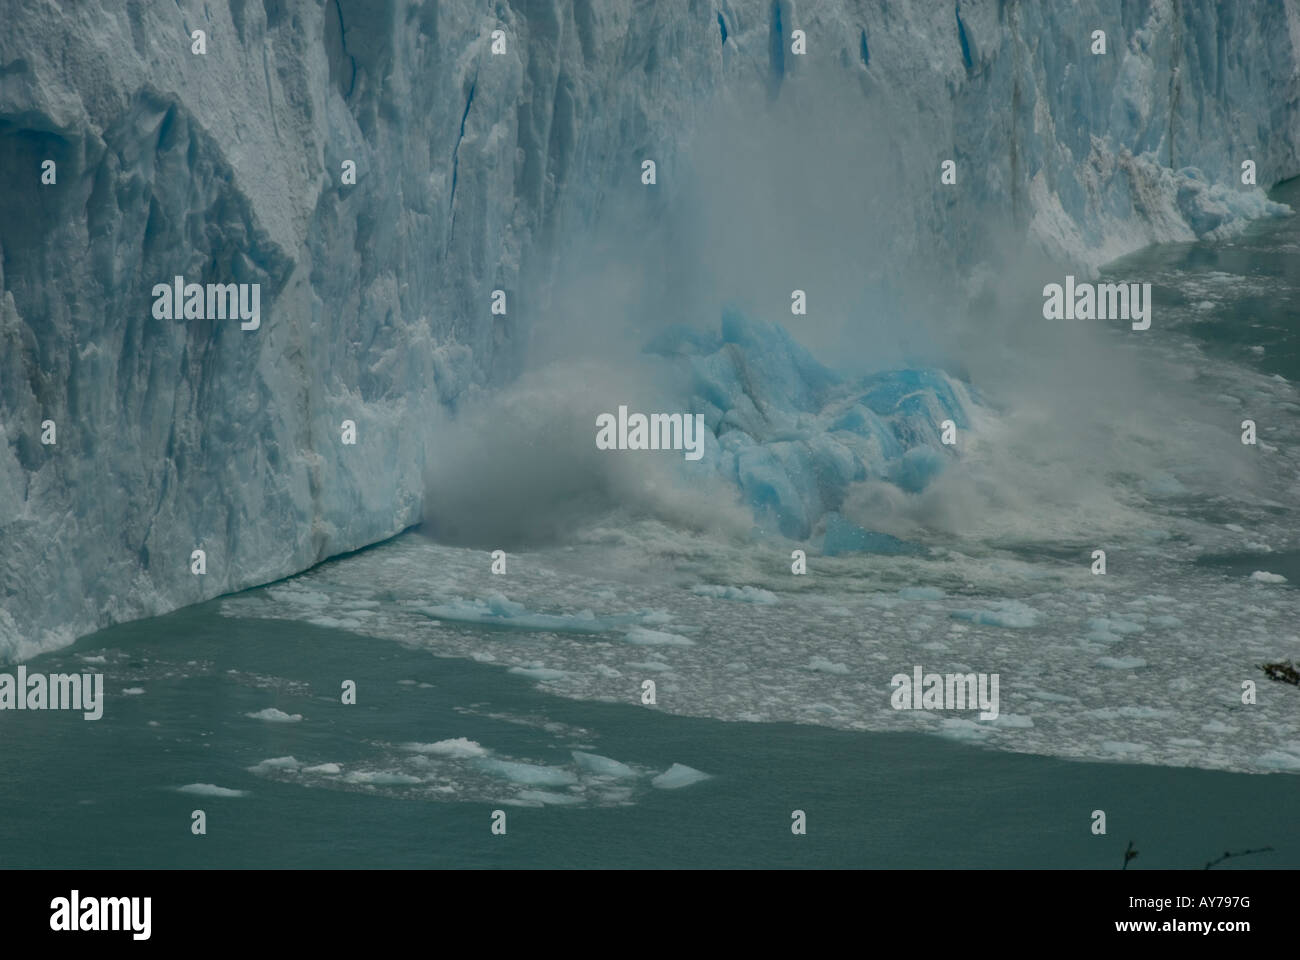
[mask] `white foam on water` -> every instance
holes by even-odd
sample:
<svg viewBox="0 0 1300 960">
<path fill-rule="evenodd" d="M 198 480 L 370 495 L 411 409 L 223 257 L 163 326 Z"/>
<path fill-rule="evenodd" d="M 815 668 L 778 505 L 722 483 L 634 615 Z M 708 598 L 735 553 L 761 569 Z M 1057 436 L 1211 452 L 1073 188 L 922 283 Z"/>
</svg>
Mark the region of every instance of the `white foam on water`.
<svg viewBox="0 0 1300 960">
<path fill-rule="evenodd" d="M 380 770 L 376 771 L 366 771 L 351 771 L 343 776 L 344 781 L 356 784 L 369 785 L 403 785 L 418 784 L 423 781 L 420 777 L 395 771 Z"/>
</svg>

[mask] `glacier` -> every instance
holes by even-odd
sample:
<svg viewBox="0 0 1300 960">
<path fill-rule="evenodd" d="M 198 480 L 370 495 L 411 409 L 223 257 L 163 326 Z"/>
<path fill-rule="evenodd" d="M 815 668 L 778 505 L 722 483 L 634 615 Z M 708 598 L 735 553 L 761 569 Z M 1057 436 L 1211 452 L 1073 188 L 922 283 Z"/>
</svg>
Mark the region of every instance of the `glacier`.
<svg viewBox="0 0 1300 960">
<path fill-rule="evenodd" d="M 429 509 L 425 469 L 441 452 L 436 424 L 521 374 L 555 274 L 573 268 L 564 240 L 619 220 L 650 224 L 707 176 L 691 147 L 720 115 L 799 104 L 820 126 L 855 130 L 880 147 L 863 167 L 875 181 L 870 230 L 889 238 L 868 268 L 876 277 L 923 260 L 978 274 L 994 235 L 1017 235 L 1084 273 L 1148 243 L 1231 234 L 1251 218 L 1287 212 L 1238 180 L 1242 160 L 1254 160 L 1263 186 L 1300 174 L 1300 5 L 1288 2 L 1040 4 L 757 0 L 632 2 L 407 3 L 388 0 L 242 0 L 88 7 L 45 0 L 0 0 L 0 611 L 0 659 L 22 659 L 103 627 L 272 581 L 417 525 Z M 708 322 L 650 342 L 687 399 L 711 417 L 716 470 L 738 489 L 762 527 L 787 538 L 828 537 L 827 550 L 908 549 L 906 542 L 841 519 L 844 485 L 877 475 L 905 490 L 925 490 L 950 456 L 932 437 L 935 415 L 972 416 L 961 381 L 921 364 L 839 375 L 816 363 L 763 316 L 726 315 L 718 335 Z M 262 328 L 247 334 L 230 322 L 153 320 L 149 290 L 174 276 L 262 285 Z M 956 160 L 959 191 L 938 186 L 939 162 Z M 646 156 L 659 164 L 653 193 L 638 180 Z M 790 30 L 808 34 L 809 55 L 790 55 Z M 358 447 L 339 444 L 341 421 L 356 423 Z M 193 549 L 207 551 L 207 575 L 189 573 Z M 494 289 L 510 296 L 505 316 L 488 310 Z M 1088 53 L 1095 29 L 1108 36 L 1107 55 Z M 206 54 L 191 53 L 191 31 L 205 30 Z M 56 162 L 56 183 L 40 183 L 44 161 Z M 40 442 L 45 420 L 56 423 L 57 443 Z M 495 29 L 507 38 L 503 56 L 490 52 Z M 347 160 L 356 162 L 356 184 L 340 181 Z"/>
</svg>

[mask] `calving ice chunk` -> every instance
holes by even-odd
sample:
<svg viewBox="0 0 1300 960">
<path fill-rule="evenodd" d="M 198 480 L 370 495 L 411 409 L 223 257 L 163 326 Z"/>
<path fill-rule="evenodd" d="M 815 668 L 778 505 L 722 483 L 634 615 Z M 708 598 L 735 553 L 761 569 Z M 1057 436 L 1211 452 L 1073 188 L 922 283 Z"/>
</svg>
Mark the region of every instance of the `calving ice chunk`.
<svg viewBox="0 0 1300 960">
<path fill-rule="evenodd" d="M 160 283 L 153 286 L 152 295 L 155 299 L 152 312 L 155 319 L 177 320 L 184 319 L 241 319 L 241 330 L 252 331 L 260 327 L 260 283 L 205 284 L 193 283 L 185 284 L 183 276 L 177 275 L 172 284 Z"/>
<path fill-rule="evenodd" d="M 627 405 L 619 405 L 617 418 L 608 412 L 596 416 L 596 447 L 601 450 L 684 450 L 686 460 L 700 460 L 703 454 L 704 418 L 702 414 L 654 414 L 628 413 Z"/>
<path fill-rule="evenodd" d="M 1043 316 L 1047 319 L 1113 319 L 1132 320 L 1132 330 L 1147 330 L 1150 326 L 1151 296 L 1151 284 L 1077 283 L 1072 275 L 1067 275 L 1065 285 L 1051 283 L 1043 288 L 1044 303 Z"/>
</svg>

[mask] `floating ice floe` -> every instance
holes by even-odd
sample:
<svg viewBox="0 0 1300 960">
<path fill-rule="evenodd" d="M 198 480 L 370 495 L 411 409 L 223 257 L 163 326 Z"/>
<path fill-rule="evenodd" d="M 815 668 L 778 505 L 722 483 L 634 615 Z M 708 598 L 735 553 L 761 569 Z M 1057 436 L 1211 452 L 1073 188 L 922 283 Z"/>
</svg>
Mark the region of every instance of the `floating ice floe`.
<svg viewBox="0 0 1300 960">
<path fill-rule="evenodd" d="M 692 592 L 697 595 L 758 604 L 775 604 L 779 602 L 777 595 L 767 590 L 747 585 L 740 587 L 709 584 L 700 584 L 692 587 Z"/>
<path fill-rule="evenodd" d="M 1020 601 L 1010 600 L 1001 600 L 993 603 L 990 608 L 981 610 L 973 609 L 961 609 L 950 612 L 953 618 L 965 620 L 982 625 L 1016 628 L 1025 628 L 1034 627 L 1038 621 L 1038 612 Z"/>
<path fill-rule="evenodd" d="M 950 739 L 979 741 L 986 738 L 989 734 L 989 730 L 975 721 L 962 718 L 944 718 L 941 723 L 939 734 Z"/>
<path fill-rule="evenodd" d="M 561 794 L 550 791 L 534 790 L 524 790 L 516 794 L 516 800 L 532 804 L 536 803 L 546 805 L 570 805 L 582 803 L 584 798 L 571 794 Z"/>
<path fill-rule="evenodd" d="M 679 763 L 674 763 L 668 770 L 654 777 L 651 782 L 654 787 L 662 789 L 678 789 L 712 778 L 709 774 Z"/>
<path fill-rule="evenodd" d="M 630 625 L 645 622 L 648 614 L 644 612 L 610 616 L 597 616 L 590 610 L 584 610 L 572 615 L 543 614 L 530 611 L 522 604 L 511 601 L 498 591 L 483 599 L 466 600 L 455 598 L 445 603 L 412 608 L 417 612 L 422 613 L 434 619 L 521 630 L 569 633 L 605 633 L 624 629 Z"/>
<path fill-rule="evenodd" d="M 1293 742 L 1280 748 L 1271 750 L 1259 757 L 1258 762 L 1261 766 L 1281 770 L 1287 770 L 1300 771 L 1300 742 Z"/>
<path fill-rule="evenodd" d="M 177 788 L 179 792 L 204 796 L 227 798 L 233 798 L 244 797 L 248 795 L 248 791 L 222 787 L 208 783 L 193 783 Z"/>
<path fill-rule="evenodd" d="M 422 778 L 394 771 L 352 771 L 345 775 L 343 779 L 351 783 L 366 785 L 406 785 L 422 783 Z"/>
<path fill-rule="evenodd" d="M 1097 661 L 1097 665 L 1104 668 L 1120 670 L 1138 669 L 1146 666 L 1147 663 L 1145 659 L 1137 657 L 1102 657 Z"/>
<path fill-rule="evenodd" d="M 625 764 L 607 757 L 579 751 L 572 751 L 572 755 L 579 768 L 585 771 L 596 775 L 617 778 L 628 778 L 636 776 L 636 772 Z"/>
<path fill-rule="evenodd" d="M 248 718 L 260 720 L 267 722 L 288 723 L 299 722 L 304 719 L 302 715 L 298 714 L 288 714 L 276 708 L 269 707 L 259 711 L 245 714 Z"/>
<path fill-rule="evenodd" d="M 693 641 L 680 635 L 638 627 L 634 627 L 627 631 L 625 638 L 629 643 L 641 645 L 693 646 Z"/>
<path fill-rule="evenodd" d="M 1122 636 L 1144 632 L 1144 627 L 1138 623 L 1117 618 L 1106 618 L 1093 618 L 1088 621 L 1089 636 L 1111 639 L 1118 635 Z"/>
<path fill-rule="evenodd" d="M 508 673 L 522 676 L 541 681 L 562 679 L 569 675 L 566 671 L 536 666 L 525 667 L 517 666 L 508 669 Z"/>
<path fill-rule="evenodd" d="M 1284 583 L 1288 581 L 1285 576 L 1264 571 L 1255 571 L 1249 576 L 1252 581 L 1264 583 Z"/>
<path fill-rule="evenodd" d="M 645 661 L 643 662 L 628 662 L 626 666 L 633 669 L 655 672 L 669 672 L 673 670 L 672 665 L 659 661 Z"/>
<path fill-rule="evenodd" d="M 1118 755 L 1127 756 L 1143 753 L 1148 749 L 1147 745 L 1122 741 L 1104 741 L 1101 745 L 1102 749 L 1109 753 Z"/>
<path fill-rule="evenodd" d="M 296 771 L 302 766 L 293 756 L 266 759 L 247 769 L 254 772 L 263 772 L 271 770 Z"/>
<path fill-rule="evenodd" d="M 485 772 L 520 784 L 534 786 L 565 786 L 577 783 L 577 778 L 571 771 L 561 768 L 495 759 L 480 758 L 475 762 L 479 769 Z"/>
<path fill-rule="evenodd" d="M 434 755 L 453 758 L 468 758 L 485 756 L 490 752 L 477 742 L 464 737 L 460 737 L 429 743 L 410 742 L 402 744 L 400 748 L 406 751 L 429 755 Z"/>
</svg>

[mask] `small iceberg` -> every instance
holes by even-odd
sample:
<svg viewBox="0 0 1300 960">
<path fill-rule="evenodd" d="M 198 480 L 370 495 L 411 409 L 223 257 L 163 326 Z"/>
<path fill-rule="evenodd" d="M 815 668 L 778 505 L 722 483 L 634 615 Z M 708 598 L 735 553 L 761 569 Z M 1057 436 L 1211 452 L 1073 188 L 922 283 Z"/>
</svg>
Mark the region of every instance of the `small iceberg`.
<svg viewBox="0 0 1300 960">
<path fill-rule="evenodd" d="M 579 768 L 594 775 L 616 778 L 628 778 L 636 776 L 636 772 L 628 766 L 618 761 L 603 756 L 577 751 L 572 751 L 572 755 Z"/>
<path fill-rule="evenodd" d="M 577 783 L 577 777 L 571 772 L 562 768 L 495 759 L 486 759 L 480 758 L 477 762 L 479 768 L 485 772 L 522 785 L 535 786 L 567 786 Z"/>
<path fill-rule="evenodd" d="M 247 791 L 221 787 L 210 783 L 193 783 L 177 788 L 179 792 L 204 796 L 228 798 L 244 797 L 248 795 Z"/>
<path fill-rule="evenodd" d="M 709 774 L 679 763 L 674 763 L 669 769 L 653 778 L 651 782 L 654 787 L 662 789 L 678 789 L 711 778 Z"/>
<path fill-rule="evenodd" d="M 476 742 L 464 737 L 460 737 L 429 743 L 409 742 L 400 745 L 400 749 L 421 754 L 441 756 L 451 758 L 470 758 L 486 756 L 489 751 Z"/>
<path fill-rule="evenodd" d="M 288 714 L 275 708 L 267 708 L 253 713 L 246 713 L 245 716 L 249 718 L 268 722 L 287 723 L 299 722 L 303 720 L 303 716 L 299 714 Z"/>
</svg>

